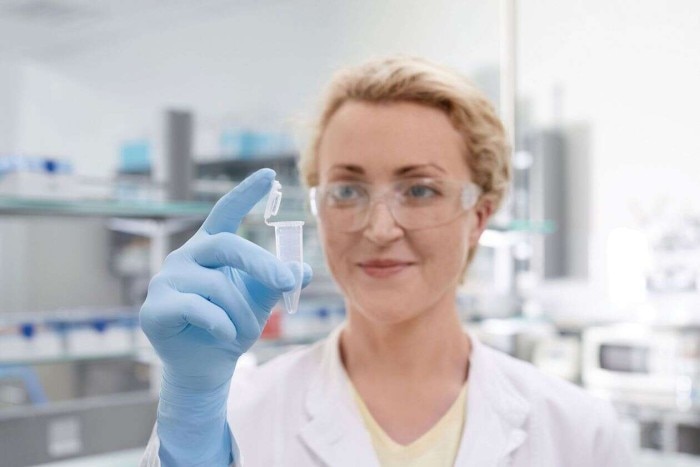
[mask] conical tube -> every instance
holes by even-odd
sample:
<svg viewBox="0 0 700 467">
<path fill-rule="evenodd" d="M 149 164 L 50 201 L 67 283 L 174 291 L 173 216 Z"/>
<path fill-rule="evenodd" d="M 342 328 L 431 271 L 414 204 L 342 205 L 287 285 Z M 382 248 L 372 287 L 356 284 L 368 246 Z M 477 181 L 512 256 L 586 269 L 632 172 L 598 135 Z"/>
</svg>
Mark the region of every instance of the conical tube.
<svg viewBox="0 0 700 467">
<path fill-rule="evenodd" d="M 273 222 L 268 224 L 275 227 L 276 251 L 277 257 L 282 261 L 288 265 L 293 272 L 296 280 L 295 288 L 291 291 L 283 293 L 283 298 L 285 310 L 291 314 L 295 313 L 298 307 L 303 277 L 303 221 L 289 221 L 285 222 Z"/>
</svg>

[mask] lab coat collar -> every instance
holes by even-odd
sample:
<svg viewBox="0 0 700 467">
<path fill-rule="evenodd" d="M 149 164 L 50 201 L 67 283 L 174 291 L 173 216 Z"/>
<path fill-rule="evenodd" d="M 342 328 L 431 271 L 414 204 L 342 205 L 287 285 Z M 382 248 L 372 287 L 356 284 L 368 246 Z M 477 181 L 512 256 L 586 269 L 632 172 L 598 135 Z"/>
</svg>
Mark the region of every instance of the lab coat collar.
<svg viewBox="0 0 700 467">
<path fill-rule="evenodd" d="M 525 424 L 531 409 L 530 404 L 504 374 L 496 352 L 482 344 L 473 333 L 468 332 L 472 345 L 470 363 L 468 396 L 466 408 L 466 424 L 455 464 L 459 466 L 463 465 L 496 466 L 508 465 L 508 461 L 516 449 L 521 446 L 527 437 Z"/>
<path fill-rule="evenodd" d="M 355 407 L 349 386 L 349 379 L 340 359 L 339 342 L 342 325 L 333 331 L 323 344 L 322 361 L 318 372 L 314 375 L 305 399 L 306 409 L 311 419 L 301 428 L 301 438 L 306 444 L 327 466 L 357 466 L 380 467 L 372 446 L 371 440 Z"/>
<path fill-rule="evenodd" d="M 468 333 L 472 344 L 470 367 L 466 422 L 455 465 L 503 466 L 513 452 L 523 443 L 527 436 L 524 426 L 531 406 L 504 375 L 494 355 L 494 351 L 484 346 L 472 333 Z M 342 325 L 330 335 L 323 344 L 323 356 L 319 370 L 312 378 L 305 402 L 309 420 L 301 429 L 301 438 L 312 452 L 328 466 L 378 466 L 378 461 L 369 436 L 360 417 L 349 389 L 349 380 L 340 359 L 339 342 Z"/>
</svg>

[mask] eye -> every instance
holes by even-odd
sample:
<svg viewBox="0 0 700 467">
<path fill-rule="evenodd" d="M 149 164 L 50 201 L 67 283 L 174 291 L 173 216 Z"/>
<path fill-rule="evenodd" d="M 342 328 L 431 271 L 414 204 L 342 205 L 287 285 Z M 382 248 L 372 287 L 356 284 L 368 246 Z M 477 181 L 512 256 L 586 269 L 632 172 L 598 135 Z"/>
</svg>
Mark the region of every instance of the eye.
<svg viewBox="0 0 700 467">
<path fill-rule="evenodd" d="M 440 193 L 435 187 L 425 184 L 411 184 L 405 192 L 405 196 L 414 199 L 427 199 L 435 197 L 440 195 Z"/>
<path fill-rule="evenodd" d="M 344 203 L 360 201 L 365 198 L 365 190 L 361 185 L 346 183 L 342 183 L 329 186 L 328 194 L 332 202 L 337 203 Z"/>
</svg>

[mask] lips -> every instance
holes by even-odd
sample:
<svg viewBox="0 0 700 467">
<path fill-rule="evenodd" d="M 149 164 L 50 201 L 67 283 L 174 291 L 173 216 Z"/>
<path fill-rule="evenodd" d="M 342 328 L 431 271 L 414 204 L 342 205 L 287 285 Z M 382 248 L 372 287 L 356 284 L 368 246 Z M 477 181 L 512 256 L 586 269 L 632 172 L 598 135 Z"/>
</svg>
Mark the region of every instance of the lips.
<svg viewBox="0 0 700 467">
<path fill-rule="evenodd" d="M 358 263 L 361 269 L 367 274 L 372 277 L 379 278 L 389 277 L 397 274 L 405 270 L 414 264 L 412 262 L 389 259 L 376 259 Z"/>
</svg>

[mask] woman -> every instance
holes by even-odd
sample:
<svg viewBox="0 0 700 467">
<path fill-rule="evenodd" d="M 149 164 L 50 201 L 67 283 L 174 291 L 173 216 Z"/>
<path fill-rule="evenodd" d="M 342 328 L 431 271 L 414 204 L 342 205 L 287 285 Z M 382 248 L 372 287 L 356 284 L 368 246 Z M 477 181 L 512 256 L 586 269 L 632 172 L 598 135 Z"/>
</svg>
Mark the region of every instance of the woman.
<svg viewBox="0 0 700 467">
<path fill-rule="evenodd" d="M 397 58 L 370 63 L 341 72 L 331 82 L 309 150 L 303 156 L 300 171 L 311 192 L 327 263 L 346 300 L 347 322 L 318 345 L 282 356 L 257 369 L 231 379 L 238 357 L 256 341 L 274 303 L 296 283 L 290 269 L 264 250 L 234 235 L 241 219 L 269 190 L 275 173 L 265 169 L 252 175 L 218 202 L 198 233 L 165 261 L 162 271 L 153 279 L 141 313 L 142 326 L 164 364 L 158 423 L 142 464 L 148 465 L 225 465 L 242 462 L 247 466 L 378 466 L 629 466 L 611 408 L 570 384 L 540 374 L 533 367 L 483 346 L 473 335 L 463 332 L 455 305 L 456 292 L 490 218 L 501 202 L 510 179 L 509 151 L 502 126 L 490 104 L 472 85 L 451 71 L 419 59 Z M 311 279 L 307 265 L 303 281 Z"/>
</svg>

